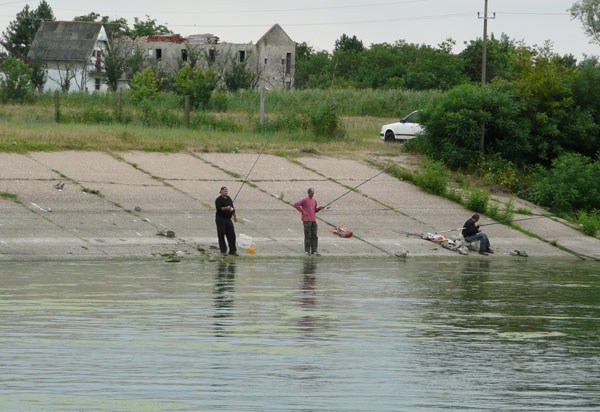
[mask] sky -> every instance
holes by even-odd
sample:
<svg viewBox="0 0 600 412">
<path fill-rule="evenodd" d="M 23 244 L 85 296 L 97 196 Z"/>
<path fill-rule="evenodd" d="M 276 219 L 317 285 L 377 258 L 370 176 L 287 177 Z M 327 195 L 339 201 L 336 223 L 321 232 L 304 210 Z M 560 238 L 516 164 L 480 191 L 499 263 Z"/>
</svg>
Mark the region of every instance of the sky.
<svg viewBox="0 0 600 412">
<path fill-rule="evenodd" d="M 163 0 L 104 0 L 100 1 L 48 0 L 57 20 L 71 20 L 76 16 L 88 14 L 93 11 L 114 18 L 125 18 L 132 26 L 135 16 L 145 21 L 146 15 L 182 35 L 211 33 L 219 37 L 222 42 L 242 43 L 255 42 L 274 24 L 278 22 L 294 42 L 305 42 L 317 51 L 323 50 L 332 51 L 336 41 L 343 34 L 357 37 L 366 46 L 377 43 L 394 43 L 399 40 L 419 44 L 437 45 L 449 38 L 455 40 L 454 52 L 460 52 L 468 41 L 483 37 L 483 19 L 485 0 L 304 0 L 300 1 L 282 0 L 179 0 L 171 2 Z M 579 21 L 573 20 L 567 10 L 577 0 L 488 0 L 488 35 L 499 37 L 503 32 L 512 39 L 525 42 L 528 46 L 541 45 L 548 40 L 552 42 L 554 50 L 561 55 L 572 54 L 579 60 L 586 55 L 600 55 L 600 45 L 590 44 Z M 20 1 L 0 0 L 0 29 L 3 33 L 10 23 L 27 4 L 35 10 L 40 1 Z"/>
</svg>

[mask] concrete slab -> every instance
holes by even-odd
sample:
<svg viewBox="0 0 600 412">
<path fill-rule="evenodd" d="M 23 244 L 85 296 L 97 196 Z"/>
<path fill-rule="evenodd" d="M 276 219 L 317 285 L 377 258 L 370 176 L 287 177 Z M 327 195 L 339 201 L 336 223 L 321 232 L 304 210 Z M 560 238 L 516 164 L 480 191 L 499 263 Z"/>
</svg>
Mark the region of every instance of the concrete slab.
<svg viewBox="0 0 600 412">
<path fill-rule="evenodd" d="M 12 180 L 19 179 L 26 179 L 31 180 L 35 179 L 44 180 L 57 180 L 61 177 L 56 173 L 45 166 L 25 155 L 18 154 L 0 153 L 0 180 L 8 179 Z"/>
<path fill-rule="evenodd" d="M 235 230 L 253 238 L 256 250 L 254 257 L 303 257 L 303 229 L 299 214 L 293 207 L 293 203 L 306 196 L 307 187 L 314 187 L 320 206 L 333 201 L 330 209 L 319 213 L 319 248 L 324 256 L 342 257 L 347 256 L 384 257 L 398 254 L 450 258 L 460 256 L 414 234 L 424 232 L 446 231 L 447 237 L 459 236 L 459 228 L 472 213 L 459 205 L 424 192 L 409 183 L 400 181 L 384 173 L 374 178 L 380 171 L 365 163 L 348 159 L 304 156 L 296 164 L 278 156 L 251 154 L 161 154 L 137 152 L 112 155 L 104 153 L 63 152 L 1 156 L 0 192 L 17 195 L 16 200 L 9 196 L 0 197 L 0 260 L 148 259 L 177 252 L 186 257 L 212 258 L 218 256 L 214 211 L 214 201 L 222 185 L 228 185 L 232 197 L 239 194 L 235 202 L 239 220 Z M 511 249 L 525 250 L 530 256 L 572 258 L 577 255 L 600 260 L 600 240 L 586 236 L 563 222 L 546 219 L 531 219 L 516 223 L 542 240 L 504 225 L 485 226 L 497 254 L 485 259 L 500 258 L 523 259 L 510 256 Z M 336 226 L 343 226 L 354 232 L 354 236 L 347 240 L 328 232 Z M 65 179 L 65 187 L 61 192 L 53 187 L 54 179 Z M 243 181 L 258 158 L 249 180 L 238 193 Z M 174 239 L 158 235 L 166 230 L 175 231 Z M 82 192 L 83 187 L 100 191 L 96 195 Z M 347 190 L 372 177 L 356 191 Z M 495 222 L 482 215 L 482 224 Z"/>
<path fill-rule="evenodd" d="M 80 182 L 97 183 L 117 183 L 135 185 L 160 185 L 161 183 L 134 168 L 134 167 L 107 154 L 98 152 L 82 152 L 68 151 L 66 152 L 37 152 L 31 153 L 31 157 L 35 160 L 53 170 L 66 176 L 70 179 Z"/>
<path fill-rule="evenodd" d="M 278 180 L 325 180 L 324 177 L 289 161 L 281 157 L 266 154 L 262 154 L 259 159 L 258 154 L 205 153 L 199 154 L 199 156 L 211 164 L 216 165 L 224 170 L 239 175 L 242 181 L 248 176 L 248 181 Z"/>
<path fill-rule="evenodd" d="M 166 180 L 212 180 L 226 181 L 234 179 L 233 177 L 220 170 L 215 166 L 209 164 L 198 156 L 184 153 L 169 153 L 171 154 L 138 152 L 121 153 L 121 157 L 129 163 L 135 166 L 151 175 L 159 177 Z"/>
</svg>

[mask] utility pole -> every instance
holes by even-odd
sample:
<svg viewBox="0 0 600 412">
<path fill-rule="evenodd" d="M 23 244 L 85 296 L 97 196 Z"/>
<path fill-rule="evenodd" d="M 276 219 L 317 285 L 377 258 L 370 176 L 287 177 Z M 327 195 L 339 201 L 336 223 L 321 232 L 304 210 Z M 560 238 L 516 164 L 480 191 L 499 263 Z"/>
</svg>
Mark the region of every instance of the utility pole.
<svg viewBox="0 0 600 412">
<path fill-rule="evenodd" d="M 485 0 L 484 11 L 483 22 L 484 20 L 483 29 L 482 54 L 482 70 L 481 81 L 483 87 L 486 83 L 487 59 L 487 31 L 488 9 L 488 0 Z M 481 18 L 479 12 L 478 13 L 478 18 Z"/>
<path fill-rule="evenodd" d="M 482 88 L 486 85 L 487 69 L 487 28 L 488 14 L 488 0 L 485 0 L 484 9 L 483 22 L 484 20 L 483 30 L 482 53 L 482 67 L 481 82 Z M 482 131 L 480 141 L 480 150 L 483 155 L 484 150 L 485 136 L 485 124 L 482 123 Z M 481 17 L 478 11 L 478 18 L 482 18 Z M 495 18 L 495 11 L 494 13 L 492 18 Z"/>
</svg>

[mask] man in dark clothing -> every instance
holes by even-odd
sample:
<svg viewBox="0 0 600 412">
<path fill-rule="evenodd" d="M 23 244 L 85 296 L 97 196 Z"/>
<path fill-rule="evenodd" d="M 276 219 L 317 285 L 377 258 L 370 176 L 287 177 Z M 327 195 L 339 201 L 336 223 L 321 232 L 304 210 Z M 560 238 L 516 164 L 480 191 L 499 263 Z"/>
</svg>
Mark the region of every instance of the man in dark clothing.
<svg viewBox="0 0 600 412">
<path fill-rule="evenodd" d="M 216 214 L 216 222 L 218 239 L 220 251 L 223 256 L 227 256 L 227 248 L 229 245 L 229 255 L 238 256 L 236 245 L 236 236 L 233 221 L 237 223 L 237 219 L 232 199 L 228 195 L 228 190 L 226 186 L 220 188 L 220 196 L 215 200 Z"/>
<path fill-rule="evenodd" d="M 486 234 L 481 231 L 480 227 L 477 223 L 480 217 L 478 214 L 474 214 L 470 219 L 466 221 L 463 227 L 462 234 L 465 240 L 469 242 L 479 241 L 479 254 L 486 255 L 493 252 L 490 247 L 490 243 L 488 238 Z"/>
</svg>

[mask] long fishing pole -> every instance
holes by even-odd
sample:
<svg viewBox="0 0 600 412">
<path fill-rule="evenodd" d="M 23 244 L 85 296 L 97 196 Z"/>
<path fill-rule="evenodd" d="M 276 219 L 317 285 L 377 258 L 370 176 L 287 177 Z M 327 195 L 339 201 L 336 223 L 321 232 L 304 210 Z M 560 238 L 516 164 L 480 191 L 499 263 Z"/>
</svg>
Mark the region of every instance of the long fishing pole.
<svg viewBox="0 0 600 412">
<path fill-rule="evenodd" d="M 375 175 L 359 184 L 355 186 L 322 207 L 324 209 L 328 208 L 329 206 L 349 193 L 378 176 L 382 174 L 392 167 L 397 165 L 397 164 L 401 162 L 397 162 L 387 167 Z"/>
<path fill-rule="evenodd" d="M 548 218 L 552 217 L 552 215 L 540 215 L 538 216 L 530 217 L 512 220 L 510 223 L 522 221 L 529 220 L 533 219 Z M 464 227 L 459 227 L 461 228 L 457 228 L 441 231 L 435 232 L 438 233 L 443 233 L 455 231 L 464 229 Z M 504 224 L 503 222 L 495 222 L 491 223 L 479 225 L 480 227 L 487 226 L 491 225 Z"/>
<path fill-rule="evenodd" d="M 263 152 L 264 148 L 264 145 L 260 152 L 249 171 L 233 199 L 234 202 L 242 188 L 247 181 L 252 171 L 256 165 Z"/>
</svg>

